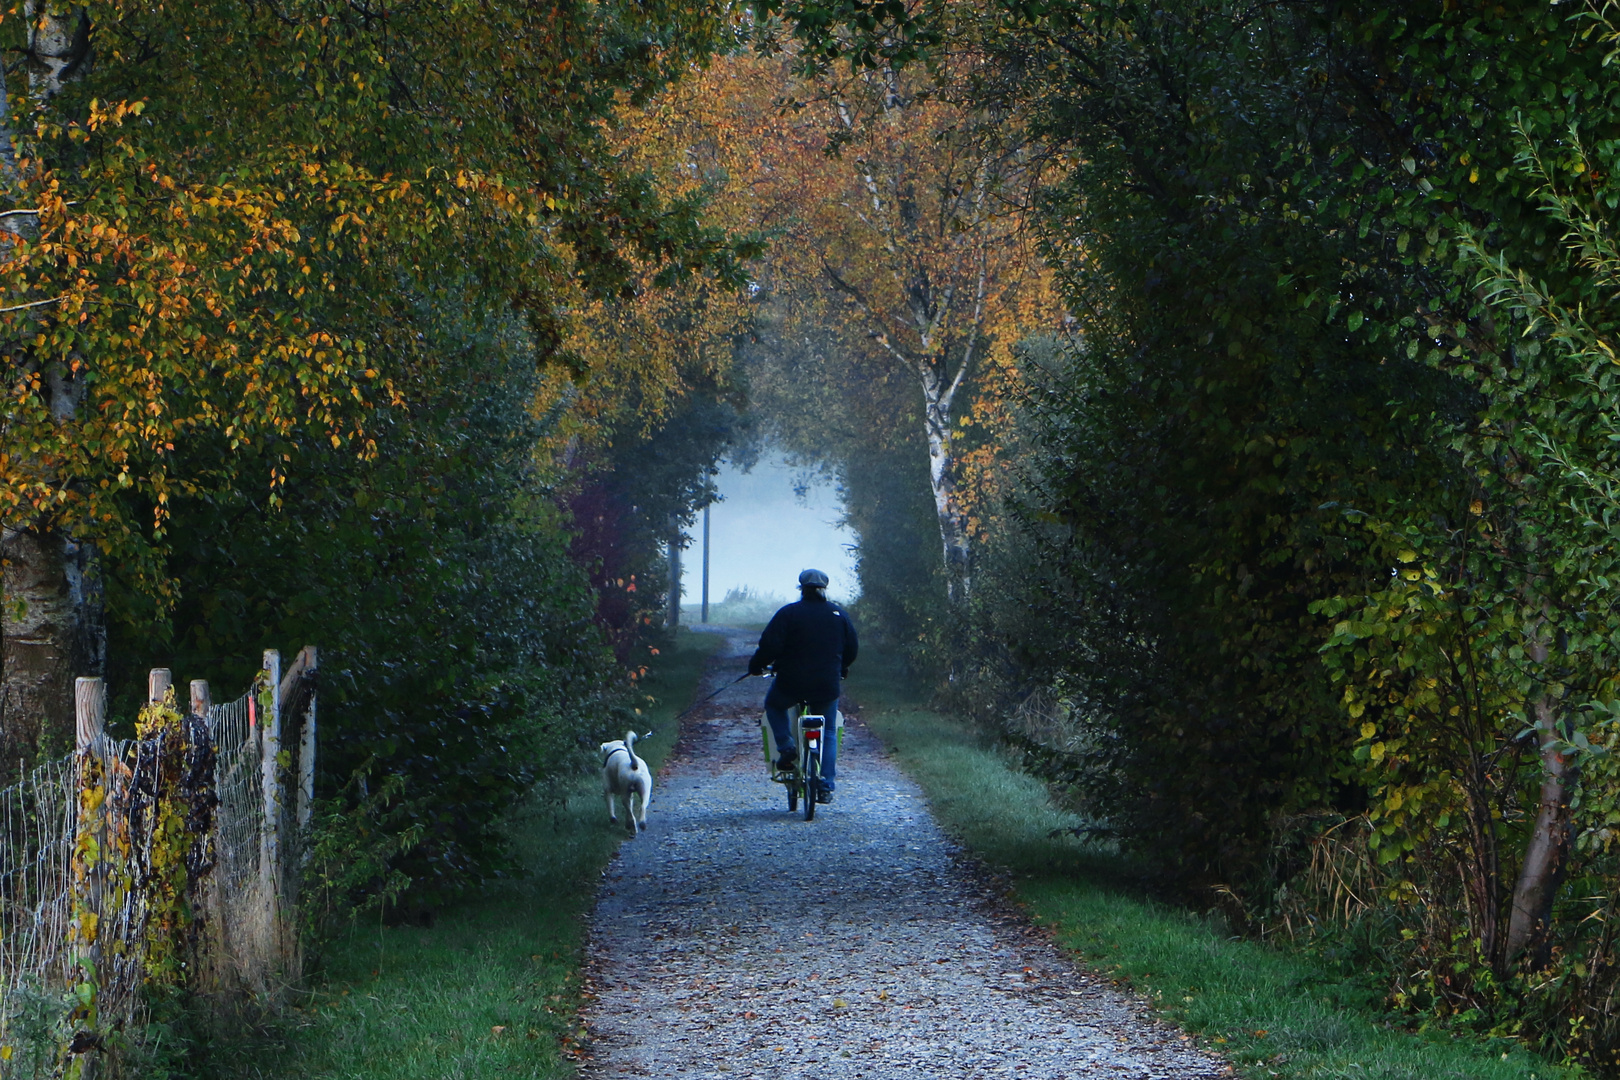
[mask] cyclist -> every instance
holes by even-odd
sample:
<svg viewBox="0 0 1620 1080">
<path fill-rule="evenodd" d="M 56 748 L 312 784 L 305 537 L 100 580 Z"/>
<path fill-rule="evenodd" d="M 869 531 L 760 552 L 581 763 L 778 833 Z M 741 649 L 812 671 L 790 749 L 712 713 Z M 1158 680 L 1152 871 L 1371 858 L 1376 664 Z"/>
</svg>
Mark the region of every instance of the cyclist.
<svg viewBox="0 0 1620 1080">
<path fill-rule="evenodd" d="M 768 666 L 775 665 L 775 677 L 763 703 L 779 752 L 778 769 L 789 770 L 797 764 L 797 748 L 788 718 L 788 709 L 803 702 L 809 715 L 825 716 L 829 735 L 823 742 L 820 802 L 829 803 L 835 786 L 837 739 L 834 727 L 841 680 L 857 657 L 858 644 L 854 626 L 842 607 L 826 598 L 829 577 L 820 570 L 806 569 L 799 574 L 800 600 L 778 609 L 765 629 L 748 668 L 750 675 L 762 675 Z"/>
</svg>

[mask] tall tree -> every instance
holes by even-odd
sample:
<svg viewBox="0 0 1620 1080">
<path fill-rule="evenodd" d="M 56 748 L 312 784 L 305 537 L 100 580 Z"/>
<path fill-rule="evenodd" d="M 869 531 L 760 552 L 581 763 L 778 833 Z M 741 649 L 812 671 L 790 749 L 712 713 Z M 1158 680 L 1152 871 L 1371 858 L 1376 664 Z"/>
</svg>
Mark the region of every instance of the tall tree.
<svg viewBox="0 0 1620 1080">
<path fill-rule="evenodd" d="M 884 69 L 838 72 L 828 64 L 794 75 L 792 59 L 731 56 L 718 61 L 703 82 L 711 92 L 739 104 L 735 114 L 714 136 L 751 154 L 752 177 L 732 196 L 758 227 L 772 231 L 777 241 L 758 271 L 759 298 L 772 304 L 772 333 L 815 343 L 798 357 L 837 356 L 900 373 L 920 396 L 919 424 L 947 594 L 952 601 L 965 600 L 971 588 L 973 536 L 961 485 L 960 438 L 969 386 L 987 364 L 1007 366 L 1012 343 L 1030 330 L 1050 328 L 1059 314 L 1047 277 L 1023 231 L 1025 191 L 1034 169 L 1013 118 L 993 108 L 978 108 L 961 97 L 978 61 L 968 56 L 931 74 Z M 864 377 L 846 387 L 851 398 L 860 395 Z M 802 379 L 837 379 L 829 368 Z"/>
<path fill-rule="evenodd" d="M 77 675 L 103 675 L 107 656 L 103 590 L 92 543 L 37 516 L 0 509 L 0 762 L 9 763 L 43 750 L 63 750 L 73 729 L 72 686 Z M 89 59 L 89 18 L 83 7 L 70 7 L 60 12 L 30 0 L 24 6 L 29 100 L 44 108 Z M 23 359 L 19 368 L 55 425 L 72 425 L 86 392 L 82 359 L 72 353 L 67 357 Z M 9 96 L 0 72 L 0 197 L 14 200 L 22 190 Z M 39 239 L 39 208 L 23 206 L 9 211 L 10 236 L 0 235 L 0 250 L 11 257 L 15 244 Z M 51 483 L 59 479 L 39 456 L 39 448 L 17 445 L 4 454 Z M 31 313 L 53 301 L 28 296 L 6 306 L 6 312 Z M 0 433 L 10 434 L 12 413 L 0 420 Z"/>
<path fill-rule="evenodd" d="M 954 96 L 971 72 L 940 67 L 929 77 L 882 67 L 837 78 L 825 70 L 817 84 L 804 87 L 811 110 L 831 126 L 817 180 L 820 195 L 794 236 L 814 263 L 795 267 L 802 290 L 818 275 L 875 348 L 874 361 L 891 363 L 912 376 L 921 395 L 922 428 L 949 600 L 965 601 L 971 588 L 973 541 L 960 486 L 957 440 L 963 387 L 995 349 L 1004 353 L 1018 337 L 1055 313 L 1044 297 L 1045 276 L 1021 235 L 1021 203 L 1033 169 L 1014 118 L 995 108 L 971 107 Z M 806 307 L 822 319 L 839 308 L 819 297 Z"/>
<path fill-rule="evenodd" d="M 643 100 L 726 37 L 729 14 L 717 7 L 653 3 L 536 8 L 503 2 L 470 8 L 410 4 L 379 11 L 313 0 L 270 8 L 223 3 L 169 7 L 130 0 L 107 0 L 56 18 L 45 5 L 3 28 L 36 48 L 29 92 L 10 87 L 17 145 L 4 222 L 13 229 L 0 276 L 8 301 L 0 319 L 6 368 L 5 455 L 0 461 L 0 510 L 12 556 L 7 611 L 45 612 L 40 597 L 63 594 L 67 567 L 38 536 L 96 545 L 138 591 L 168 606 L 177 600 L 165 563 L 173 499 L 260 489 L 275 505 L 287 474 L 275 446 L 308 441 L 360 460 L 376 452 L 367 421 L 375 406 L 407 403 L 422 355 L 421 301 L 456 302 L 474 314 L 522 311 L 543 363 L 557 362 L 570 311 L 583 298 L 617 295 L 638 259 L 683 273 L 704 265 L 736 278 L 730 240 L 696 221 L 694 205 L 665 206 L 647 176 L 619 168 L 602 124 L 621 100 Z M 63 409 L 53 386 L 71 383 L 77 409 Z M 62 694 L 32 711 L 65 716 Z M 180 453 L 188 442 L 217 447 L 213 456 Z"/>
</svg>

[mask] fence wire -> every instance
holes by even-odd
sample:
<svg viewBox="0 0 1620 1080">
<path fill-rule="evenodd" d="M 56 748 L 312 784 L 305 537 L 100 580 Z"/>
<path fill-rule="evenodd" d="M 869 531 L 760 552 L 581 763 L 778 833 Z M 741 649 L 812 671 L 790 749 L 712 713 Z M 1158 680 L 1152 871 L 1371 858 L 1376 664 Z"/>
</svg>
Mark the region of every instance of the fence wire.
<svg viewBox="0 0 1620 1080">
<path fill-rule="evenodd" d="M 185 738 L 103 741 L 97 753 L 72 754 L 37 767 L 0 794 L 0 1080 L 49 1075 L 59 1055 L 71 991 L 94 967 L 98 1030 L 105 1031 L 137 1023 L 147 964 L 152 853 L 164 775 L 205 766 L 207 774 L 193 776 L 213 814 L 207 834 L 187 856 L 191 904 L 196 922 L 200 990 L 263 992 L 297 971 L 296 940 L 289 922 L 298 846 L 287 796 L 275 810 L 281 842 L 278 858 L 267 861 L 262 735 L 252 691 L 236 700 L 210 708 L 206 724 L 190 721 Z M 282 747 L 297 757 L 299 722 L 313 706 L 314 679 L 305 677 L 286 697 L 298 710 L 283 724 Z M 82 924 L 86 911 L 97 916 L 93 935 Z M 102 791 L 106 797 L 80 800 L 85 788 Z"/>
<path fill-rule="evenodd" d="M 262 769 L 257 727 L 252 714 L 251 694 L 230 703 L 213 707 L 209 721 L 217 753 L 217 850 L 216 885 L 227 897 L 240 894 L 257 879 L 262 815 Z"/>
<path fill-rule="evenodd" d="M 17 784 L 0 791 L 0 995 L 0 1042 L 12 1046 L 16 1029 L 35 1023 L 50 990 L 65 988 L 72 973 L 66 949 L 71 911 L 68 885 L 77 811 L 78 771 L 75 757 L 69 756 L 36 768 Z"/>
<path fill-rule="evenodd" d="M 276 941 L 275 908 L 266 892 L 280 883 L 267 880 L 262 861 L 265 824 L 261 741 L 252 693 L 212 709 L 210 718 L 216 749 L 216 862 L 209 900 L 216 917 L 212 979 L 218 984 L 263 987 L 275 963 Z"/>
</svg>

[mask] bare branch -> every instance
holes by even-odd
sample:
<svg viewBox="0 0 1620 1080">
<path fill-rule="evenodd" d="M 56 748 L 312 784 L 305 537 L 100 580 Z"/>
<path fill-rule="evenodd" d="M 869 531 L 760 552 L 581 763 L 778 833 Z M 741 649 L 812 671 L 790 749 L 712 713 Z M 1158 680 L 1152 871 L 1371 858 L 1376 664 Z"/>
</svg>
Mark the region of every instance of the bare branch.
<svg viewBox="0 0 1620 1080">
<path fill-rule="evenodd" d="M 43 306 L 59 302 L 67 298 L 67 295 L 60 296 L 41 300 L 23 304 L 0 307 L 0 313 L 5 313 L 19 311 Z"/>
<path fill-rule="evenodd" d="M 955 394 L 964 380 L 973 363 L 977 344 L 980 336 L 988 290 L 988 256 L 982 245 L 980 249 L 979 270 L 973 313 L 962 360 L 942 400 L 942 405 L 948 413 Z"/>
</svg>

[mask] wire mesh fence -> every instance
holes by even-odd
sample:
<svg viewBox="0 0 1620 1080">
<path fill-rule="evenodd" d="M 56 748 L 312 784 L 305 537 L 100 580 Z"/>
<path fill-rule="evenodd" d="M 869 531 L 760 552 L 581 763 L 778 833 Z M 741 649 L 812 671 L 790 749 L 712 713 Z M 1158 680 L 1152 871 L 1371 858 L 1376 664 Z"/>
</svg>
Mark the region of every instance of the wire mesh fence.
<svg viewBox="0 0 1620 1080">
<path fill-rule="evenodd" d="M 104 1050 L 110 1035 L 138 1024 L 145 988 L 155 983 L 212 993 L 269 995 L 298 978 L 299 955 L 294 923 L 299 810 L 310 797 L 314 752 L 315 652 L 306 648 L 284 680 L 273 652 L 252 690 L 227 704 L 208 705 L 206 684 L 193 684 L 193 711 L 167 713 L 166 726 L 150 724 L 141 738 L 116 742 L 101 733 L 101 716 L 80 716 L 79 751 L 39 766 L 0 793 L 0 1080 L 57 1074 L 67 1059 Z"/>
<path fill-rule="evenodd" d="M 264 906 L 259 879 L 260 843 L 263 822 L 262 759 L 251 694 L 213 710 L 213 730 L 216 741 L 217 782 L 216 861 L 210 899 L 216 916 L 213 981 L 253 982 L 254 947 L 265 931 L 255 924 Z"/>
<path fill-rule="evenodd" d="M 19 1037 L 40 1026 L 42 1010 L 50 1004 L 49 991 L 67 987 L 72 974 L 66 948 L 72 909 L 67 886 L 77 811 L 77 762 L 70 756 L 34 769 L 22 781 L 0 792 L 0 987 L 5 997 L 0 1012 L 0 1054 L 12 1047 L 0 1069 L 14 1061 L 21 1067 L 28 1056 Z"/>
<path fill-rule="evenodd" d="M 285 787 L 277 783 L 267 807 L 264 779 L 265 750 L 255 697 L 251 694 L 212 709 L 211 724 L 216 750 L 215 863 L 204 904 L 212 914 L 208 978 L 213 987 L 266 992 L 289 976 L 296 977 L 296 945 L 288 922 L 295 895 L 296 879 L 266 851 L 272 837 L 297 857 L 297 831 L 287 827 Z"/>
</svg>

